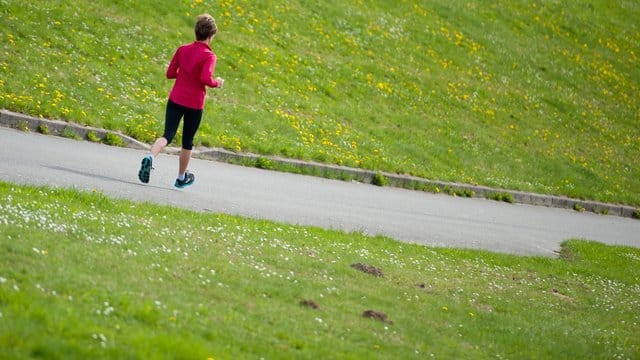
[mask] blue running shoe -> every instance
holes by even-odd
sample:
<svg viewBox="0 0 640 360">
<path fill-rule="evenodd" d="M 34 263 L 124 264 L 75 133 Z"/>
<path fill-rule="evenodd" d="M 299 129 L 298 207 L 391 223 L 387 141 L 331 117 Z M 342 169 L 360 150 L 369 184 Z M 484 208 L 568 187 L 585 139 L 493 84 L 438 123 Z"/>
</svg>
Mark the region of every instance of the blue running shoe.
<svg viewBox="0 0 640 360">
<path fill-rule="evenodd" d="M 195 176 L 191 173 L 185 171 L 185 175 L 184 180 L 176 179 L 174 186 L 177 188 L 184 188 L 193 184 L 195 180 Z"/>
<path fill-rule="evenodd" d="M 148 183 L 150 178 L 150 173 L 153 168 L 152 167 L 152 163 L 153 161 L 151 157 L 152 156 L 148 156 L 144 158 L 143 157 L 140 169 L 138 175 L 140 181 L 144 183 Z"/>
</svg>

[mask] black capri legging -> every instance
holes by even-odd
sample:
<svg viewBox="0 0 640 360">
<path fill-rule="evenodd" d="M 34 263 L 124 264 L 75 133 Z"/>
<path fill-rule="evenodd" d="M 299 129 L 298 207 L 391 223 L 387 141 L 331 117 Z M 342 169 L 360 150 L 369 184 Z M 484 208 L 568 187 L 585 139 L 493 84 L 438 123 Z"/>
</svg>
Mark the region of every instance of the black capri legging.
<svg viewBox="0 0 640 360">
<path fill-rule="evenodd" d="M 200 125 L 203 112 L 203 109 L 194 109 L 179 105 L 169 100 L 168 101 L 166 109 L 165 126 L 163 137 L 167 140 L 167 144 L 171 143 L 177 131 L 181 119 L 184 117 L 182 144 L 182 148 L 188 150 L 192 150 L 194 137 Z"/>
</svg>

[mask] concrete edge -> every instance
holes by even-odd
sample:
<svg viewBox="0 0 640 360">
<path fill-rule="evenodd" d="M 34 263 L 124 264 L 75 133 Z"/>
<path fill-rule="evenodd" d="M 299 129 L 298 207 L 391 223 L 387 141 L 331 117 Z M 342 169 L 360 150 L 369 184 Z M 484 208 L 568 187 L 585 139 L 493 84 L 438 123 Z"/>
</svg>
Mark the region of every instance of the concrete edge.
<svg viewBox="0 0 640 360">
<path fill-rule="evenodd" d="M 591 212 L 599 214 L 633 218 L 639 214 L 640 210 L 630 206 L 569 198 L 565 197 L 493 188 L 488 187 L 425 179 L 412 176 L 367 170 L 279 157 L 258 155 L 249 153 L 239 153 L 217 148 L 207 149 L 194 149 L 192 156 L 197 158 L 230 163 L 241 163 L 245 162 L 256 163 L 260 159 L 266 159 L 273 163 L 303 170 L 307 173 L 321 174 L 325 176 L 330 175 L 335 178 L 347 178 L 369 184 L 373 183 L 382 175 L 387 186 L 411 189 L 428 189 L 433 192 L 443 192 L 456 196 L 489 198 L 494 194 L 506 194 L 510 196 L 509 202 L 539 206 L 569 209 Z M 102 142 L 108 134 L 117 136 L 121 141 L 124 147 L 141 150 L 149 150 L 150 146 L 119 132 L 85 126 L 69 122 L 39 118 L 0 109 L 0 126 L 10 127 L 22 130 L 61 136 L 65 136 L 65 132 L 71 130 L 81 139 L 88 140 L 88 134 L 92 132 Z M 165 153 L 174 154 L 179 153 L 179 148 L 170 147 L 165 149 Z"/>
<path fill-rule="evenodd" d="M 143 150 L 151 147 L 119 132 L 86 126 L 83 126 L 75 123 L 39 118 L 17 113 L 2 109 L 0 112 L 0 125 L 17 129 L 59 136 L 68 136 L 74 134 L 84 140 L 89 140 L 88 136 L 91 132 L 99 141 L 104 141 L 108 134 L 116 135 L 121 140 L 124 147 Z M 74 133 L 67 133 L 70 129 Z"/>
</svg>

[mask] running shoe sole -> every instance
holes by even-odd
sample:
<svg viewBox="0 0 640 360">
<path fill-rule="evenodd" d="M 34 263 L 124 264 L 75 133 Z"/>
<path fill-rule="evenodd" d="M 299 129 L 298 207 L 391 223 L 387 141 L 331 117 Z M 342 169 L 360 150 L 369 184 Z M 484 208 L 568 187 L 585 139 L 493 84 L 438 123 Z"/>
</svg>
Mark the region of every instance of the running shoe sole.
<svg viewBox="0 0 640 360">
<path fill-rule="evenodd" d="M 194 182 L 190 182 L 185 184 L 181 184 L 176 180 L 175 184 L 173 185 L 177 188 L 182 189 L 192 185 L 193 183 Z"/>
<path fill-rule="evenodd" d="M 150 174 L 152 167 L 152 161 L 150 158 L 146 157 L 142 159 L 141 167 L 138 174 L 139 180 L 144 183 L 148 183 L 150 178 Z"/>
</svg>

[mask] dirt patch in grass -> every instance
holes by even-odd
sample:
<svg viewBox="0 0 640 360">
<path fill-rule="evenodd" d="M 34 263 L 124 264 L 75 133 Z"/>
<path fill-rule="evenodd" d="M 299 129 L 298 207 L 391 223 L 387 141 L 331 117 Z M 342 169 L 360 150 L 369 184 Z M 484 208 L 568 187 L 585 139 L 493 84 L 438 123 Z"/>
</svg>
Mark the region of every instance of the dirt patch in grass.
<svg viewBox="0 0 640 360">
<path fill-rule="evenodd" d="M 382 270 L 374 266 L 360 263 L 355 263 L 350 266 L 355 269 L 356 269 L 371 275 L 378 277 L 384 277 Z"/>
<path fill-rule="evenodd" d="M 559 292 L 560 291 L 554 288 L 551 292 L 552 294 L 553 295 L 561 299 L 566 301 L 573 302 L 574 299 L 571 297 L 563 294 Z"/>
<path fill-rule="evenodd" d="M 315 301 L 311 300 L 301 300 L 300 303 L 301 306 L 308 307 L 314 309 L 318 309 L 319 307 L 319 306 Z"/>
<path fill-rule="evenodd" d="M 366 318 L 370 318 L 390 324 L 393 324 L 393 320 L 392 322 L 385 313 L 376 311 L 374 310 L 367 310 L 363 312 L 362 316 Z"/>
</svg>

